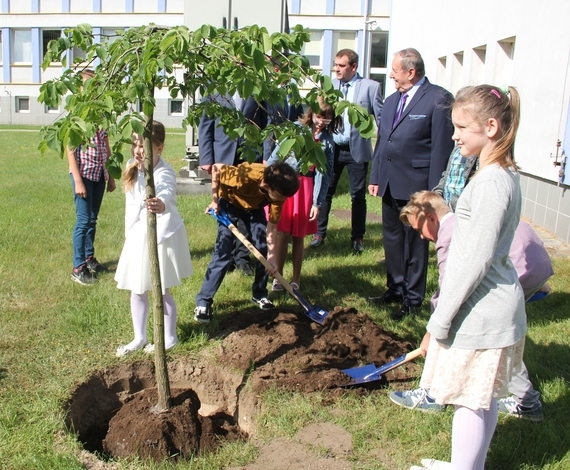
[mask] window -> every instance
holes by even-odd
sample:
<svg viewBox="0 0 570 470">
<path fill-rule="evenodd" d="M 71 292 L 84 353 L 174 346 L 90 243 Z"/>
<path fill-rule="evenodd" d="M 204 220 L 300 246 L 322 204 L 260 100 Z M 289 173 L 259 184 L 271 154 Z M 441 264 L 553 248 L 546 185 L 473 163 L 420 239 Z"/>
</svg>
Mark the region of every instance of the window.
<svg viewBox="0 0 570 470">
<path fill-rule="evenodd" d="M 4 63 L 3 62 L 2 56 L 3 52 L 2 53 L 3 49 L 2 36 L 2 32 L 0 29 L 0 64 Z"/>
<path fill-rule="evenodd" d="M 300 15 L 322 15 L 326 14 L 326 6 L 327 2 L 323 0 L 300 0 Z"/>
<path fill-rule="evenodd" d="M 173 115 L 182 115 L 183 113 L 183 101 L 181 100 L 170 100 L 169 104 L 170 108 L 170 114 Z"/>
<path fill-rule="evenodd" d="M 57 40 L 61 35 L 61 30 L 42 30 L 42 47 L 43 53 L 42 57 L 44 57 L 48 49 L 48 45 L 51 40 Z"/>
<path fill-rule="evenodd" d="M 512 83 L 513 63 L 514 59 L 516 38 L 514 37 L 510 37 L 497 42 L 494 70 L 494 76 L 493 83 Z"/>
<path fill-rule="evenodd" d="M 473 48 L 472 52 L 469 83 L 473 84 L 480 83 L 484 83 L 484 78 L 486 58 L 486 46 L 480 46 L 476 48 Z"/>
<path fill-rule="evenodd" d="M 16 112 L 19 113 L 26 113 L 30 111 L 30 101 L 29 97 L 16 97 Z"/>
<path fill-rule="evenodd" d="M 370 64 L 371 68 L 388 68 L 387 59 L 387 54 L 388 32 L 371 32 L 371 59 Z"/>
<path fill-rule="evenodd" d="M 82 59 L 77 62 L 83 62 L 86 57 L 86 52 L 76 46 L 74 46 L 72 52 L 72 62 L 76 62 L 76 59 Z"/>
<path fill-rule="evenodd" d="M 442 84 L 446 83 L 447 77 L 447 58 L 448 57 L 444 56 L 438 59 L 437 64 L 437 78 L 436 83 Z"/>
<path fill-rule="evenodd" d="M 16 29 L 12 31 L 13 46 L 12 55 L 14 63 L 32 63 L 32 54 L 31 29 Z"/>
<path fill-rule="evenodd" d="M 335 0 L 334 5 L 334 15 L 361 15 L 361 7 L 360 2 L 356 2 L 353 0 Z"/>
<path fill-rule="evenodd" d="M 322 31 L 317 32 L 310 32 L 310 42 L 304 44 L 303 48 L 302 53 L 309 61 L 311 67 L 321 68 Z"/>
<path fill-rule="evenodd" d="M 330 63 L 334 64 L 337 52 L 343 49 L 349 49 L 356 50 L 355 44 L 356 42 L 356 32 L 334 32 L 333 34 L 332 57 L 331 56 L 332 62 Z"/>
<path fill-rule="evenodd" d="M 101 42 L 112 42 L 118 39 L 119 37 L 119 33 L 124 30 L 117 28 L 113 29 L 102 29 L 101 40 Z"/>
<path fill-rule="evenodd" d="M 45 104 L 44 111 L 46 113 L 56 114 L 59 113 L 59 107 L 53 107 L 46 105 Z"/>
</svg>

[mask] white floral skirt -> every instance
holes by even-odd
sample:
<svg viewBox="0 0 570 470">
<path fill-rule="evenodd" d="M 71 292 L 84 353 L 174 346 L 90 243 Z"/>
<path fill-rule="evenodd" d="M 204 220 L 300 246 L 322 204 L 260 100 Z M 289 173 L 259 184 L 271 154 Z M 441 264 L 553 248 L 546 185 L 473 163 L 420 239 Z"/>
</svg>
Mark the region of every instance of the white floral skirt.
<svg viewBox="0 0 570 470">
<path fill-rule="evenodd" d="M 524 335 L 518 342 L 505 348 L 476 350 L 460 349 L 443 345 L 432 337 L 429 344 L 425 363 L 420 383 L 421 387 L 429 390 L 429 394 L 434 398 L 438 404 L 444 405 L 448 404 L 464 406 L 473 410 L 482 409 L 488 410 L 493 397 L 498 398 L 507 396 L 508 388 L 511 378 L 522 366 L 525 339 Z"/>
</svg>

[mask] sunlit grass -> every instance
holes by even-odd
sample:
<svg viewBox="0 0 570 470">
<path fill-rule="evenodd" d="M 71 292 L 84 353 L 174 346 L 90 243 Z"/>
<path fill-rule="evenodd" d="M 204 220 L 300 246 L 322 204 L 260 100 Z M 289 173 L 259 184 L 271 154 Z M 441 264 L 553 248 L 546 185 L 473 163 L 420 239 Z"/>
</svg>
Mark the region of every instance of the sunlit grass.
<svg viewBox="0 0 570 470">
<path fill-rule="evenodd" d="M 0 460 L 3 469 L 79 469 L 78 453 L 81 448 L 74 436 L 65 430 L 62 407 L 74 386 L 95 372 L 118 364 L 113 351 L 132 336 L 128 292 L 117 289 L 111 272 L 101 274 L 97 286 L 85 287 L 71 282 L 71 231 L 75 220 L 67 163 L 54 153 L 40 157 L 36 149 L 39 139 L 38 130 L 11 132 L 0 126 L 0 162 L 3 168 L 0 183 L 0 435 Z M 264 443 L 276 437 L 292 438 L 303 426 L 325 420 L 341 427 L 352 434 L 354 450 L 351 461 L 355 469 L 405 469 L 425 458 L 449 459 L 452 410 L 436 415 L 419 414 L 393 405 L 388 398 L 389 389 L 363 393 L 351 391 L 304 394 L 271 390 L 263 396 L 263 413 L 257 418 L 259 439 Z M 546 419 L 541 424 L 501 417 L 486 469 L 570 469 L 570 301 L 570 260 L 556 259 L 552 293 L 545 300 L 527 306 L 529 329 L 525 358 L 534 385 L 542 392 Z M 365 299 L 370 293 L 382 293 L 385 283 L 381 226 L 370 222 L 363 256 L 351 256 L 349 222 L 332 216 L 328 243 L 317 252 L 308 249 L 302 277 L 303 293 L 313 301 L 330 309 L 337 305 L 353 307 L 365 313 L 384 328 L 417 343 L 422 336 L 429 314 L 426 306 L 419 316 L 397 323 L 389 319 L 389 310 L 370 306 Z M 194 299 L 211 256 L 217 223 L 203 212 L 209 196 L 182 196 L 177 201 L 190 238 L 194 275 L 172 291 L 179 310 L 179 334 L 182 342 L 173 355 L 193 355 L 205 347 L 216 346 L 219 321 L 232 311 L 250 305 L 251 280 L 237 273 L 229 274 L 217 295 L 214 322 L 206 327 L 192 322 Z M 105 195 L 98 225 L 96 252 L 100 261 L 113 268 L 119 259 L 124 237 L 124 196 L 120 190 Z M 254 459 L 258 451 L 254 443 L 232 443 L 217 453 L 174 464 L 118 463 L 120 468 L 167 468 L 218 469 L 243 466 Z M 183 165 L 185 134 L 178 129 L 169 131 L 163 157 L 178 171 Z M 345 180 L 332 209 L 351 207 Z M 428 291 L 434 291 L 438 279 L 433 262 L 429 272 Z M 380 214 L 379 200 L 368 199 L 369 211 Z M 294 306 L 291 298 L 282 295 L 277 302 Z M 417 381 L 393 386 L 415 388 Z M 287 264 L 285 277 L 292 272 Z"/>
</svg>

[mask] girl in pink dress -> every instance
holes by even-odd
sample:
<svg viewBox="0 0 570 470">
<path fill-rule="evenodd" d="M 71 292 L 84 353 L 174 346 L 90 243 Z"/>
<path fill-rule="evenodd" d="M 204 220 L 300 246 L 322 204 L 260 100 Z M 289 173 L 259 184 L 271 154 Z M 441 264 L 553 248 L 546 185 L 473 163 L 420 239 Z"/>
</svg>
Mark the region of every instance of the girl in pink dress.
<svg viewBox="0 0 570 470">
<path fill-rule="evenodd" d="M 285 201 L 278 227 L 278 231 L 275 249 L 275 259 L 278 271 L 282 274 L 287 254 L 289 241 L 292 241 L 292 258 L 293 272 L 291 284 L 294 288 L 299 289 L 302 264 L 304 256 L 304 237 L 317 233 L 317 221 L 320 207 L 327 193 L 334 160 L 334 143 L 332 135 L 338 127 L 338 120 L 334 118 L 334 109 L 319 97 L 320 113 L 314 113 L 311 108 L 299 120 L 299 124 L 307 126 L 312 130 L 315 141 L 321 142 L 326 158 L 326 170 L 324 174 L 318 171 L 313 165 L 306 174 L 300 174 L 300 187 L 296 194 Z M 295 169 L 300 170 L 300 164 L 292 153 L 285 161 Z M 278 150 L 280 146 L 277 146 L 268 160 L 267 165 L 279 160 Z M 275 279 L 272 286 L 272 291 L 283 291 L 283 286 Z"/>
</svg>

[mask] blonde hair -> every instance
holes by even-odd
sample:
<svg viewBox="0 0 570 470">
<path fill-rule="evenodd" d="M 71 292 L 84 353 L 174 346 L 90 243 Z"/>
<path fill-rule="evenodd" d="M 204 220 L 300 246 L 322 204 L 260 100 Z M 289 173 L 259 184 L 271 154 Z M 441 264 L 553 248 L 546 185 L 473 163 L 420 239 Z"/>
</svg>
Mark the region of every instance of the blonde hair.
<svg viewBox="0 0 570 470">
<path fill-rule="evenodd" d="M 518 130 L 520 119 L 520 96 L 515 88 L 509 86 L 507 92 L 503 92 L 497 87 L 489 85 L 481 85 L 462 88 L 457 94 L 452 109 L 460 109 L 467 113 L 482 127 L 492 118 L 498 122 L 498 131 L 495 144 L 487 158 L 485 164 L 497 163 L 502 167 L 512 167 L 518 169 L 514 156 L 514 147 L 516 134 Z"/>
<path fill-rule="evenodd" d="M 126 167 L 123 173 L 123 188 L 125 192 L 131 191 L 137 179 L 138 169 L 138 164 L 135 159 L 128 167 Z M 163 124 L 157 121 L 152 121 L 152 143 L 158 147 L 164 145 L 166 134 L 165 128 Z M 135 137 L 139 140 L 144 140 L 142 135 L 133 133 L 133 137 Z"/>
<path fill-rule="evenodd" d="M 401 222 L 405 225 L 410 226 L 409 216 L 415 216 L 416 218 L 430 214 L 436 214 L 438 218 L 443 217 L 446 213 L 451 212 L 443 197 L 436 193 L 431 191 L 424 190 L 412 194 L 408 203 L 401 211 L 399 217 Z"/>
</svg>

